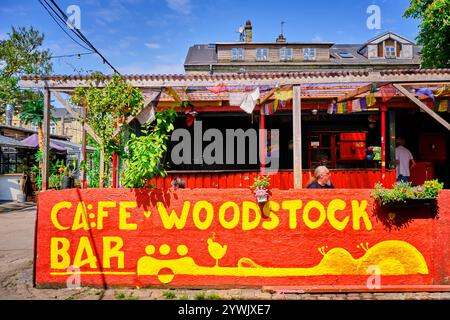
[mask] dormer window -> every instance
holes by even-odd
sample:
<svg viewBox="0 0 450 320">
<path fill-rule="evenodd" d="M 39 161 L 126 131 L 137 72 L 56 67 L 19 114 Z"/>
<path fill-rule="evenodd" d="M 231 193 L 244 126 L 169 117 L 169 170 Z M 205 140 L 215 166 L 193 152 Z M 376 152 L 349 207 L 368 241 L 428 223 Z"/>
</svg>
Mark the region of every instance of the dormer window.
<svg viewBox="0 0 450 320">
<path fill-rule="evenodd" d="M 288 48 L 284 47 L 280 49 L 280 61 L 292 61 L 293 57 L 293 50 L 292 48 Z"/>
<path fill-rule="evenodd" d="M 257 48 L 256 53 L 256 60 L 259 61 L 268 61 L 268 49 L 266 48 Z"/>
<path fill-rule="evenodd" d="M 385 46 L 385 58 L 391 58 L 389 59 L 396 58 L 396 50 L 395 46 Z"/>
<path fill-rule="evenodd" d="M 243 48 L 232 48 L 232 60 L 235 61 L 243 61 L 244 59 L 244 55 Z"/>
<path fill-rule="evenodd" d="M 312 61 L 316 60 L 316 49 L 314 48 L 305 48 L 303 49 L 304 55 L 304 60 L 307 61 Z"/>
</svg>

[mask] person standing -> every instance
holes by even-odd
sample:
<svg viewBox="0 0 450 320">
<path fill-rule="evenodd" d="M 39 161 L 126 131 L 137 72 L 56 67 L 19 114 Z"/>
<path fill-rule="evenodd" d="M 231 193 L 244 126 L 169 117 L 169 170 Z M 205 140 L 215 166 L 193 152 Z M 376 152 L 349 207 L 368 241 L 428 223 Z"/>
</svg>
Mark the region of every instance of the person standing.
<svg viewBox="0 0 450 320">
<path fill-rule="evenodd" d="M 405 140 L 402 138 L 398 138 L 396 141 L 396 150 L 395 148 L 396 156 L 396 166 L 397 182 L 410 182 L 410 169 L 415 166 L 415 162 L 413 158 L 412 154 L 405 146 Z"/>
<path fill-rule="evenodd" d="M 312 189 L 333 189 L 335 188 L 330 179 L 330 173 L 329 169 L 325 166 L 320 166 L 315 169 L 314 176 L 307 184 L 307 188 Z"/>
</svg>

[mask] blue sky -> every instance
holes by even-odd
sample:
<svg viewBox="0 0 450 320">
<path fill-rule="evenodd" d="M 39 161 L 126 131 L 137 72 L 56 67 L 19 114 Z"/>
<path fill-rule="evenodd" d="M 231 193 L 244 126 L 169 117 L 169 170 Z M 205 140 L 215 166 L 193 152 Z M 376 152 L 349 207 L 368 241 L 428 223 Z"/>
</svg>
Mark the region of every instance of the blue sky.
<svg viewBox="0 0 450 320">
<path fill-rule="evenodd" d="M 194 44 L 204 44 L 218 42 L 233 42 L 239 39 L 237 31 L 240 25 L 244 25 L 246 20 L 252 20 L 254 41 L 269 42 L 274 41 L 279 34 L 281 21 L 285 21 L 284 32 L 288 42 L 304 42 L 363 43 L 373 37 L 386 31 L 392 31 L 414 42 L 418 32 L 418 21 L 401 17 L 409 4 L 409 0 L 295 0 L 266 1 L 261 0 L 132 0 L 56 0 L 65 12 L 70 5 L 78 5 L 81 11 L 81 30 L 94 45 L 122 74 L 175 73 L 183 73 L 183 63 L 189 47 Z M 13 26 L 33 26 L 45 34 L 45 47 L 51 49 L 54 56 L 81 53 L 87 51 L 73 42 L 55 23 L 37 0 L 16 0 L 12 1 L 0 0 L 0 39 L 4 39 Z M 111 74 L 110 68 L 102 63 L 101 59 L 95 55 L 53 59 L 55 74 L 71 74 L 85 70 L 97 70 Z M 365 24 L 369 16 L 366 9 L 373 3 L 381 8 L 381 29 L 369 30 Z"/>
</svg>

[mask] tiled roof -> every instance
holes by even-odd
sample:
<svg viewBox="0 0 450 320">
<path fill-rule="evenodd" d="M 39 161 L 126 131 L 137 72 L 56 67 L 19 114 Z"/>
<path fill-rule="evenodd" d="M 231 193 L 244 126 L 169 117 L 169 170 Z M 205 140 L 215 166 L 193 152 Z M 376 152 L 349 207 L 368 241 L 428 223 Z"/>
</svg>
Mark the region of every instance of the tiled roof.
<svg viewBox="0 0 450 320">
<path fill-rule="evenodd" d="M 0 136 L 0 146 L 14 147 L 27 148 L 27 146 L 25 146 L 19 141 L 12 138 L 1 135 Z"/>
<path fill-rule="evenodd" d="M 231 79 L 238 79 L 247 80 L 256 79 L 299 78 L 315 78 L 330 77 L 353 76 L 368 76 L 371 70 L 364 69 L 350 70 L 345 70 L 314 71 L 292 72 L 270 73 L 245 73 L 239 74 L 235 73 L 207 75 L 203 74 L 170 74 L 136 75 L 124 75 L 125 80 L 148 80 L 152 81 L 163 80 L 206 80 L 214 83 L 218 81 L 225 81 Z M 446 74 L 450 75 L 450 69 L 386 69 L 379 72 L 383 75 L 396 75 L 433 74 Z M 32 81 L 47 80 L 64 82 L 65 81 L 85 81 L 93 79 L 88 75 L 53 75 L 44 77 L 31 75 L 32 76 L 23 76 L 20 80 L 27 81 Z M 111 79 L 111 76 L 106 77 Z"/>
</svg>

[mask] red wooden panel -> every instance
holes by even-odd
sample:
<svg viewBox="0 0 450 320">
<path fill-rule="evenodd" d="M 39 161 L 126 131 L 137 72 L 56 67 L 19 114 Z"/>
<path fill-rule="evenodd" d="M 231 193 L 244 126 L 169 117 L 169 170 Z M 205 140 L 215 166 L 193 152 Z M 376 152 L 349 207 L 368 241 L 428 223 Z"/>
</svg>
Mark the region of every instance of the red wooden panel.
<svg viewBox="0 0 450 320">
<path fill-rule="evenodd" d="M 218 174 L 213 174 L 212 177 L 211 182 L 212 180 L 211 187 L 214 188 L 219 188 L 219 178 Z"/>
<path fill-rule="evenodd" d="M 241 173 L 238 173 L 234 174 L 234 187 L 237 188 L 242 188 L 243 186 L 243 175 Z"/>
<path fill-rule="evenodd" d="M 205 175 L 201 174 L 196 174 L 195 177 L 195 188 L 203 188 L 203 176 Z"/>
<path fill-rule="evenodd" d="M 251 177 L 250 173 L 244 173 L 246 174 L 242 174 L 242 188 L 249 188 L 250 185 L 253 184 L 253 181 L 249 180 L 251 179 Z"/>
<path fill-rule="evenodd" d="M 271 180 L 271 184 L 272 188 L 279 189 L 280 189 L 280 172 L 278 172 L 270 176 Z"/>
<path fill-rule="evenodd" d="M 219 174 L 219 188 L 223 189 L 226 188 L 227 188 L 227 174 L 225 173 L 221 174 Z"/>
<path fill-rule="evenodd" d="M 285 190 L 289 189 L 289 173 L 287 172 L 281 172 L 280 179 L 280 189 Z"/>
<path fill-rule="evenodd" d="M 203 178 L 203 187 L 206 188 L 212 188 L 212 182 L 211 175 L 209 174 L 205 174 Z"/>
</svg>

